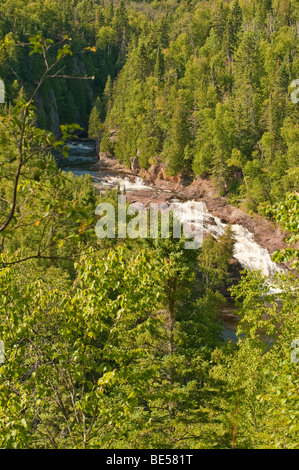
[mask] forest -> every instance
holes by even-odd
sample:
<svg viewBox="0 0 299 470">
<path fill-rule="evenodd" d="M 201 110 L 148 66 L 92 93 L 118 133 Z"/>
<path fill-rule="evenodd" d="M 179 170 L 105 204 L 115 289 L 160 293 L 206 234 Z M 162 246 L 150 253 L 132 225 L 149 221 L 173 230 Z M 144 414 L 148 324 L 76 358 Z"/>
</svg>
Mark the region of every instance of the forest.
<svg viewBox="0 0 299 470">
<path fill-rule="evenodd" d="M 119 0 L 2 0 L 0 7 L 0 79 L 6 90 L 0 109 L 0 449 L 299 449 L 299 276 L 299 0 Z M 283 268 L 271 280 L 259 271 L 242 270 L 237 279 L 231 269 L 235 240 L 230 224 L 218 239 L 208 233 L 199 249 L 186 250 L 183 238 L 134 239 L 98 239 L 95 233 L 97 204 L 108 201 L 117 209 L 118 187 L 100 194 L 90 175 L 79 176 L 59 169 L 56 160 L 57 152 L 67 159 L 70 141 L 91 138 L 102 152 L 128 168 L 136 155 L 141 170 L 162 164 L 167 176 L 210 181 L 216 194 L 253 217 L 262 216 L 284 231 L 286 247 L 274 253 L 272 259 Z M 237 341 L 224 341 L 218 314 L 232 301 L 237 319 Z"/>
</svg>

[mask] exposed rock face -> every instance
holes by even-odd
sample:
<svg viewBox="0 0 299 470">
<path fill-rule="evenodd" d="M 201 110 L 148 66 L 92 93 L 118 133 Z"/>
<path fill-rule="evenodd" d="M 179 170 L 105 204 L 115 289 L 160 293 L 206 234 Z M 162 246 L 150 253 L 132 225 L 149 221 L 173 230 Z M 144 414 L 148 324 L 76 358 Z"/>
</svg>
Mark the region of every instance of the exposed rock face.
<svg viewBox="0 0 299 470">
<path fill-rule="evenodd" d="M 139 162 L 138 161 L 138 157 L 136 156 L 130 159 L 131 163 L 131 171 L 134 172 L 138 172 L 136 171 L 140 170 Z"/>
<path fill-rule="evenodd" d="M 212 184 L 209 180 L 198 177 L 192 182 L 177 178 L 167 178 L 165 172 L 161 163 L 151 166 L 148 170 L 138 169 L 136 162 L 138 163 L 138 158 L 133 159 L 131 172 L 118 163 L 115 157 L 111 158 L 106 154 L 100 154 L 100 165 L 104 168 L 109 168 L 129 174 L 137 174 L 154 185 L 156 191 L 141 190 L 135 191 L 131 191 L 127 193 L 127 202 L 130 203 L 139 201 L 146 205 L 154 202 L 161 203 L 169 201 L 173 198 L 181 198 L 184 200 L 190 200 L 201 201 L 205 203 L 209 212 L 214 216 L 218 217 L 223 223 L 237 224 L 242 226 L 249 230 L 254 236 L 256 242 L 268 249 L 270 254 L 279 249 L 285 248 L 287 245 L 284 241 L 287 235 L 279 226 L 257 214 L 252 216 L 248 214 L 243 210 L 230 205 L 224 197 L 216 197 Z"/>
<path fill-rule="evenodd" d="M 114 143 L 118 141 L 118 130 L 116 129 L 111 129 L 109 139 L 112 143 Z"/>
<path fill-rule="evenodd" d="M 154 164 L 156 165 L 151 165 L 148 170 L 142 170 L 143 173 L 145 178 L 147 177 L 147 179 L 157 179 L 159 176 L 160 169 L 160 165 L 158 164 Z"/>
<path fill-rule="evenodd" d="M 284 241 L 287 235 L 279 226 L 257 214 L 252 216 L 248 214 L 243 210 L 230 205 L 224 197 L 216 197 L 212 185 L 210 181 L 197 178 L 195 184 L 188 186 L 180 191 L 186 197 L 198 200 L 205 202 L 208 210 L 212 215 L 218 217 L 223 223 L 237 224 L 241 225 L 249 230 L 254 236 L 255 241 L 268 249 L 271 254 L 278 249 L 284 248 L 288 245 Z"/>
<path fill-rule="evenodd" d="M 155 183 L 160 180 L 169 181 L 177 183 L 181 183 L 181 177 L 179 176 L 167 176 L 165 170 L 165 169 L 162 163 L 158 163 L 150 166 L 147 170 L 143 169 L 140 170 L 139 174 L 144 178 L 153 181 L 155 181 Z"/>
<path fill-rule="evenodd" d="M 252 216 L 248 214 L 243 210 L 230 205 L 224 197 L 216 197 L 212 183 L 208 180 L 197 177 L 191 184 L 185 184 L 184 180 L 178 181 L 174 181 L 169 179 L 163 180 L 156 178 L 153 182 L 156 187 L 160 189 L 172 191 L 186 199 L 205 202 L 208 210 L 212 215 L 218 217 L 223 223 L 238 224 L 248 229 L 254 236 L 256 242 L 267 248 L 271 254 L 275 251 L 286 247 L 285 239 L 287 235 L 279 226 L 257 214 Z"/>
<path fill-rule="evenodd" d="M 126 168 L 120 163 L 119 162 L 116 157 L 112 156 L 109 152 L 101 152 L 100 150 L 99 155 L 98 169 L 117 171 L 123 173 L 132 174 L 131 170 Z"/>
</svg>

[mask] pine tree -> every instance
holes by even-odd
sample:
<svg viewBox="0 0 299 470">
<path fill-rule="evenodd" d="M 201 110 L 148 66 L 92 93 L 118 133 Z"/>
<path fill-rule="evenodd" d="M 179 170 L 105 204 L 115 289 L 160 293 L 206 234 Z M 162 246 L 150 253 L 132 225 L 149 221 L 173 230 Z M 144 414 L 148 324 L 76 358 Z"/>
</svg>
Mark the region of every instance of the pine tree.
<svg viewBox="0 0 299 470">
<path fill-rule="evenodd" d="M 218 37 L 222 42 L 225 32 L 226 26 L 228 13 L 226 5 L 225 7 L 222 1 L 219 6 L 217 6 L 215 13 L 214 23 L 214 27 Z"/>
<path fill-rule="evenodd" d="M 176 100 L 170 128 L 170 138 L 166 139 L 162 153 L 162 157 L 166 166 L 166 170 L 169 175 L 175 175 L 187 170 L 189 166 L 187 150 L 191 142 L 191 136 L 189 124 L 189 115 L 188 108 L 181 94 Z"/>
<path fill-rule="evenodd" d="M 107 10 L 106 9 L 107 13 L 106 12 L 107 19 L 107 23 L 109 24 L 112 20 L 114 16 L 114 7 L 113 2 L 112 0 L 109 2 L 109 6 Z"/>
<path fill-rule="evenodd" d="M 102 120 L 104 121 L 111 108 L 112 104 L 113 83 L 110 75 L 108 75 L 108 76 L 102 97 L 101 116 Z"/>
<path fill-rule="evenodd" d="M 136 74 L 139 79 L 143 81 L 145 81 L 146 77 L 149 72 L 149 61 L 147 48 L 142 40 L 140 40 L 139 43 L 137 51 L 136 62 Z"/>
<path fill-rule="evenodd" d="M 243 19 L 242 10 L 238 0 L 234 0 L 234 2 L 228 18 L 227 26 L 226 31 L 226 45 L 228 52 L 229 56 L 232 56 L 238 44 L 239 32 L 241 28 Z"/>
<path fill-rule="evenodd" d="M 164 16 L 159 23 L 157 27 L 157 36 L 159 43 L 162 48 L 167 48 L 169 44 L 169 34 L 168 32 L 169 28 L 168 24 L 168 20 L 166 16 Z"/>
<path fill-rule="evenodd" d="M 89 138 L 97 140 L 100 136 L 102 128 L 102 124 L 100 116 L 101 112 L 101 101 L 99 97 L 96 98 L 95 104 L 91 112 L 89 119 L 89 123 L 88 134 Z"/>
<path fill-rule="evenodd" d="M 157 55 L 154 71 L 155 78 L 156 76 L 160 82 L 161 81 L 163 77 L 164 73 L 164 68 L 165 68 L 163 52 L 162 52 L 159 47 L 157 51 Z"/>
</svg>

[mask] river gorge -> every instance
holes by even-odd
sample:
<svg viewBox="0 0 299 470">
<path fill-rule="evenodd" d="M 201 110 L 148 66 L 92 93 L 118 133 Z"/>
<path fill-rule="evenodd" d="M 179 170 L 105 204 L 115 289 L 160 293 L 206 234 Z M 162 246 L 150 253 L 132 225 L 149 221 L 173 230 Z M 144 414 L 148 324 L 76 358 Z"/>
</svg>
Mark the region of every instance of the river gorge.
<svg viewBox="0 0 299 470">
<path fill-rule="evenodd" d="M 125 168 L 114 159 L 103 156 L 99 157 L 93 141 L 86 140 L 68 142 L 69 152 L 68 158 L 60 156 L 56 158 L 59 168 L 67 172 L 71 171 L 76 176 L 89 174 L 94 181 L 94 185 L 98 191 L 103 193 L 108 189 L 118 188 L 126 193 L 127 203 L 143 202 L 147 207 L 150 203 L 171 203 L 180 208 L 192 201 L 198 211 L 202 211 L 203 233 L 212 233 L 216 238 L 223 234 L 226 224 L 230 222 L 235 240 L 234 251 L 234 262 L 238 267 L 256 271 L 260 270 L 264 275 L 271 279 L 275 273 L 285 268 L 278 265 L 271 260 L 271 253 L 276 250 L 285 246 L 282 231 L 273 224 L 259 216 L 252 217 L 241 210 L 228 204 L 224 198 L 218 198 L 211 194 L 211 189 L 204 183 L 197 182 L 184 186 L 176 182 L 164 180 L 152 180 L 143 178 L 137 173 Z M 223 335 L 225 339 L 236 339 L 234 334 L 235 322 L 232 305 L 221 312 L 224 319 L 224 330 Z M 274 285 L 271 291 L 275 294 L 276 290 Z"/>
</svg>

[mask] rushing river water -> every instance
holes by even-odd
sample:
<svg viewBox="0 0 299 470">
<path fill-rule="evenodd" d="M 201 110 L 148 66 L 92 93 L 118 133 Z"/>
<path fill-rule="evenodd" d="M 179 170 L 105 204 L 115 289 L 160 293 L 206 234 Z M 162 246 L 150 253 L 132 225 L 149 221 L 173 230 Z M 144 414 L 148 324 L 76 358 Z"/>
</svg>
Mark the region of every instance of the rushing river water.
<svg viewBox="0 0 299 470">
<path fill-rule="evenodd" d="M 98 185 L 105 188 L 118 188 L 123 189 L 127 192 L 134 191 L 154 191 L 160 194 L 169 191 L 158 189 L 137 176 L 129 176 L 123 173 L 104 169 L 100 166 L 98 158 L 95 151 L 94 143 L 90 141 L 72 142 L 68 143 L 69 149 L 69 155 L 67 159 L 63 157 L 57 157 L 57 163 L 60 168 L 67 172 L 71 171 L 75 175 L 82 175 L 89 174 Z M 273 275 L 282 270 L 272 261 L 268 250 L 255 242 L 253 235 L 245 228 L 240 225 L 234 224 L 232 228 L 235 237 L 234 258 L 240 263 L 242 267 L 252 270 L 260 270 L 263 274 L 271 279 Z M 220 219 L 209 213 L 204 203 L 195 201 L 191 201 L 198 211 L 202 211 L 203 225 L 203 231 L 211 233 L 217 237 L 224 233 L 226 224 L 222 223 Z M 225 339 L 235 339 L 232 327 L 227 325 L 224 332 Z M 178 208 L 182 208 L 186 204 L 190 204 L 190 201 L 184 201 L 174 198 L 171 202 L 175 204 Z"/>
<path fill-rule="evenodd" d="M 159 193 L 166 192 L 165 190 L 157 189 L 137 176 L 131 176 L 110 170 L 106 171 L 99 167 L 99 162 L 95 151 L 93 142 L 89 141 L 82 142 L 72 142 L 68 144 L 69 148 L 69 158 L 59 157 L 57 160 L 59 167 L 65 171 L 70 171 L 76 175 L 82 175 L 89 174 L 97 184 L 103 187 L 124 189 L 128 192 L 133 191 L 155 191 Z M 234 257 L 243 267 L 252 270 L 260 270 L 263 274 L 271 279 L 274 274 L 281 270 L 271 259 L 271 257 L 267 249 L 259 245 L 254 239 L 253 234 L 240 225 L 234 224 L 232 228 L 236 242 L 234 248 Z M 214 216 L 208 212 L 204 203 L 195 201 L 191 201 L 197 210 L 203 212 L 203 228 L 204 232 L 209 232 L 217 237 L 224 233 L 226 224 L 222 223 L 219 218 Z M 191 202 L 173 199 L 172 202 L 179 208 Z"/>
</svg>

